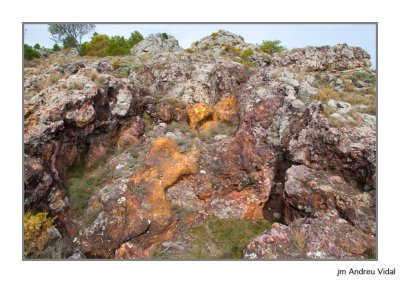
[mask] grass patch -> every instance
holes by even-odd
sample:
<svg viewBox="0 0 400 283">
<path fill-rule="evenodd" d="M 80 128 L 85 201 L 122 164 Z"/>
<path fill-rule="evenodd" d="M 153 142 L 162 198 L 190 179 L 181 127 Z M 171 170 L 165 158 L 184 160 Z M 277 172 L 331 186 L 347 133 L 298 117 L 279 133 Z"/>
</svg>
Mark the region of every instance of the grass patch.
<svg viewBox="0 0 400 283">
<path fill-rule="evenodd" d="M 80 90 L 84 89 L 85 85 L 83 82 L 79 81 L 74 81 L 69 85 L 69 89 L 72 90 Z"/>
<path fill-rule="evenodd" d="M 214 137 L 217 135 L 222 135 L 233 136 L 236 132 L 238 128 L 238 122 L 229 123 L 217 121 L 208 126 L 204 129 L 200 130 L 197 132 L 197 136 L 203 141 L 209 142 L 213 141 Z"/>
<path fill-rule="evenodd" d="M 119 58 L 117 58 L 112 64 L 114 70 L 113 75 L 118 78 L 128 78 L 132 70 L 138 70 L 140 69 L 140 65 L 132 63 L 131 61 L 126 60 L 122 60 Z"/>
<path fill-rule="evenodd" d="M 89 168 L 85 167 L 81 161 L 76 161 L 70 168 L 67 173 L 65 183 L 69 191 L 71 203 L 72 211 L 77 220 L 81 220 L 82 217 L 92 195 L 98 191 L 110 177 L 110 171 L 105 168 L 105 161 L 101 162 L 95 167 Z"/>
<path fill-rule="evenodd" d="M 373 95 L 363 95 L 358 93 L 350 92 L 336 92 L 333 88 L 329 87 L 325 87 L 320 89 L 318 93 L 310 98 L 313 100 L 318 100 L 324 102 L 328 101 L 330 99 L 334 99 L 334 100 L 347 102 L 353 105 L 361 104 L 367 106 L 365 111 L 366 113 L 375 115 L 376 111 L 376 97 Z"/>
<path fill-rule="evenodd" d="M 241 54 L 241 50 L 242 49 L 238 48 L 235 47 L 231 49 L 232 54 L 233 54 L 237 56 L 239 56 Z"/>
<path fill-rule="evenodd" d="M 184 251 L 167 254 L 164 254 L 159 252 L 154 255 L 156 257 L 160 257 L 188 259 L 239 259 L 243 257 L 243 250 L 249 241 L 271 227 L 271 223 L 266 220 L 235 220 L 219 219 L 215 217 L 211 217 L 206 223 L 192 228 L 187 231 L 188 243 L 185 244 L 186 248 Z"/>
<path fill-rule="evenodd" d="M 292 237 L 292 242 L 293 244 L 299 252 L 304 252 L 305 247 L 307 242 L 306 235 L 301 229 L 297 229 L 299 230 L 294 231 Z"/>
<path fill-rule="evenodd" d="M 236 59 L 235 61 L 242 64 L 242 65 L 250 67 L 254 67 L 255 65 L 255 63 L 250 61 L 246 61 L 240 58 L 241 59 Z"/>
<path fill-rule="evenodd" d="M 59 74 L 51 74 L 46 80 L 38 85 L 38 91 L 40 91 L 53 85 L 61 78 Z"/>
<path fill-rule="evenodd" d="M 368 72 L 356 71 L 358 72 L 353 72 L 351 75 L 351 79 L 353 82 L 354 83 L 359 80 L 360 80 L 367 83 L 371 84 L 375 84 L 376 82 L 376 76 L 372 73 Z"/>
</svg>

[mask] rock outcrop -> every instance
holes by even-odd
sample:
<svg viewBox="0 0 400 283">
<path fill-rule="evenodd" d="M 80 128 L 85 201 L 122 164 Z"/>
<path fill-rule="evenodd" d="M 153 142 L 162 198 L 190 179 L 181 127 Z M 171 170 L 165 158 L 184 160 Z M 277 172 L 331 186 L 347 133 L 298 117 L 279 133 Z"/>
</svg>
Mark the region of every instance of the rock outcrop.
<svg viewBox="0 0 400 283">
<path fill-rule="evenodd" d="M 131 49 L 132 54 L 139 56 L 148 53 L 157 53 L 170 52 L 174 52 L 183 51 L 175 37 L 172 36 L 165 33 L 159 33 L 157 34 L 151 35 L 146 38 Z"/>
<path fill-rule="evenodd" d="M 110 58 L 95 60 L 76 58 L 67 63 L 54 63 L 42 68 L 25 69 L 24 138 L 24 211 L 45 211 L 56 218 L 57 227 L 63 238 L 70 239 L 74 249 L 69 258 L 150 258 L 169 249 L 176 249 L 183 253 L 188 249 L 192 230 L 214 218 L 232 221 L 259 221 L 265 218 L 276 223 L 245 245 L 236 248 L 247 259 L 358 259 L 374 257 L 376 231 L 376 127 L 375 74 L 370 69 L 369 55 L 360 48 L 345 45 L 300 48 L 271 55 L 263 52 L 256 45 L 248 44 L 241 37 L 226 31 L 219 31 L 192 44 L 191 49 L 183 51 L 174 37 L 163 34 L 149 36 L 132 49 L 132 56 L 123 57 L 124 64 L 131 66 L 125 77 L 117 76 Z"/>
<path fill-rule="evenodd" d="M 371 66 L 370 55 L 362 49 L 358 47 L 350 47 L 346 44 L 338 44 L 334 46 L 309 47 L 303 48 L 299 48 L 283 52 L 272 58 L 273 65 L 274 64 L 287 67 L 290 66 L 294 66 L 300 70 L 313 71 L 340 71 L 358 68 L 368 68 Z"/>
</svg>

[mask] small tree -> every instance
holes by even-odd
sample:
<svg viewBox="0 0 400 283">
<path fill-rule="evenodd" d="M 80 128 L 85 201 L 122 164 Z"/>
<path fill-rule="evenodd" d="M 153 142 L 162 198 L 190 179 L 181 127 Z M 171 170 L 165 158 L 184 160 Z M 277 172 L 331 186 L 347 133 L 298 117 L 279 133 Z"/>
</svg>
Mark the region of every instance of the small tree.
<svg viewBox="0 0 400 283">
<path fill-rule="evenodd" d="M 134 31 L 133 33 L 132 31 L 130 38 L 128 40 L 129 47 L 131 48 L 138 43 L 144 39 L 143 35 L 138 31 Z"/>
<path fill-rule="evenodd" d="M 102 57 L 107 55 L 106 52 L 108 48 L 110 39 L 107 35 L 97 34 L 98 35 L 94 35 L 91 39 L 91 41 L 86 44 L 85 49 L 86 55 L 93 56 L 98 56 Z"/>
<path fill-rule="evenodd" d="M 52 50 L 56 52 L 57 51 L 61 51 L 61 47 L 57 44 L 54 44 Z"/>
<path fill-rule="evenodd" d="M 28 60 L 32 60 L 34 58 L 40 58 L 40 53 L 36 50 L 30 46 L 26 44 L 24 44 L 24 59 Z"/>
<path fill-rule="evenodd" d="M 271 54 L 278 52 L 282 52 L 283 51 L 287 49 L 283 46 L 279 44 L 281 44 L 281 41 L 279 40 L 270 41 L 266 40 L 267 41 L 263 41 L 260 47 L 260 49 L 264 52 Z"/>
<path fill-rule="evenodd" d="M 33 47 L 36 49 L 40 49 L 41 47 L 37 42 Z"/>
<path fill-rule="evenodd" d="M 48 29 L 51 34 L 54 41 L 59 43 L 64 41 L 67 37 L 69 37 L 73 39 L 75 43 L 75 47 L 80 54 L 80 46 L 82 41 L 82 37 L 87 34 L 91 32 L 95 29 L 95 25 L 93 24 L 49 24 L 49 25 Z"/>
<path fill-rule="evenodd" d="M 111 56 L 124 55 L 129 54 L 130 50 L 128 42 L 127 42 L 123 36 L 113 36 L 109 41 L 108 47 L 106 51 L 106 55 Z"/>
<path fill-rule="evenodd" d="M 76 48 L 76 42 L 74 38 L 70 36 L 67 36 L 67 37 L 63 39 L 62 44 L 63 42 L 63 48 L 65 49 Z"/>
</svg>

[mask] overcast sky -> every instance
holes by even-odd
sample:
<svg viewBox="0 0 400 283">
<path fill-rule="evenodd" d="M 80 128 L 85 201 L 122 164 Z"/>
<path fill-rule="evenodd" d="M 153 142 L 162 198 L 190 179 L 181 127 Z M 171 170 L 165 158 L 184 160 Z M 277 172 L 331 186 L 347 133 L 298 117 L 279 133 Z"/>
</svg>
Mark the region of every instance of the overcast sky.
<svg viewBox="0 0 400 283">
<path fill-rule="evenodd" d="M 102 34 L 106 34 L 110 36 L 121 35 L 128 39 L 131 32 L 137 30 L 145 37 L 152 33 L 165 32 L 176 37 L 182 47 L 187 48 L 195 41 L 200 39 L 220 29 L 224 29 L 237 34 L 243 36 L 247 43 L 260 43 L 264 40 L 281 40 L 283 45 L 290 49 L 300 47 L 310 46 L 333 45 L 339 43 L 346 43 L 351 46 L 357 46 L 361 47 L 371 55 L 372 67 L 375 68 L 376 64 L 376 33 L 374 24 L 96 24 L 96 32 Z M 27 24 L 24 26 L 25 34 L 25 43 L 32 45 L 38 42 L 41 46 L 52 47 L 54 43 L 51 39 L 46 24 Z M 84 40 L 90 40 L 89 34 Z"/>
</svg>

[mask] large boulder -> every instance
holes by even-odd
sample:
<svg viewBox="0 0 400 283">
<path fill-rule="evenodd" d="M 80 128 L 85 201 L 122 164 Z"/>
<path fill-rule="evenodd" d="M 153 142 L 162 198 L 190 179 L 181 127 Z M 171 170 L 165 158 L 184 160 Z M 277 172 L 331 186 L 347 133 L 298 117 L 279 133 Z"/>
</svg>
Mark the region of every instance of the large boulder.
<svg viewBox="0 0 400 283">
<path fill-rule="evenodd" d="M 182 51 L 182 48 L 180 47 L 177 39 L 171 35 L 163 33 L 159 33 L 150 35 L 142 41 L 136 45 L 131 50 L 132 54 L 139 56 L 148 53 L 156 53 L 171 52 L 175 52 Z"/>
</svg>

